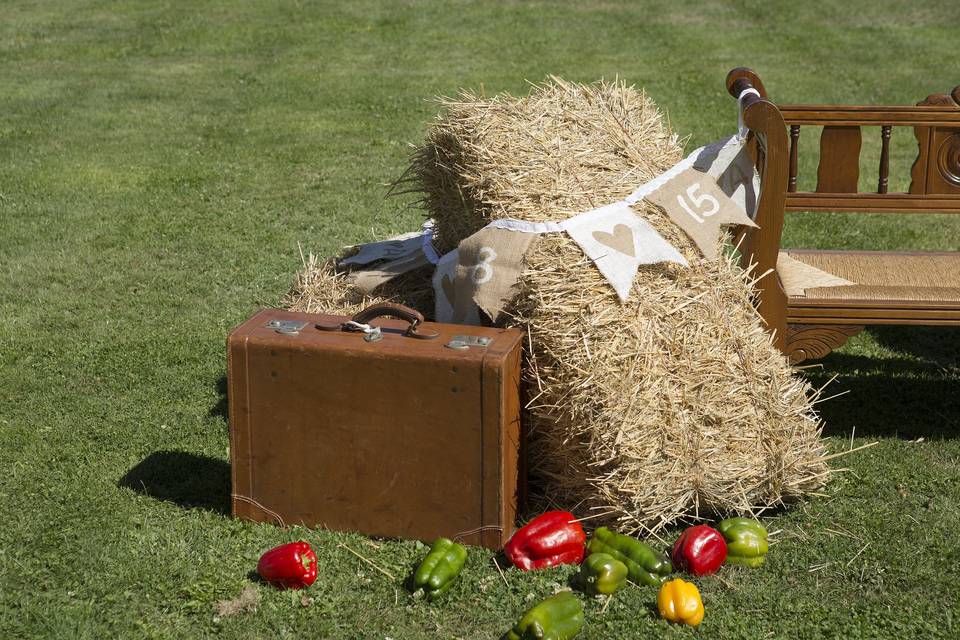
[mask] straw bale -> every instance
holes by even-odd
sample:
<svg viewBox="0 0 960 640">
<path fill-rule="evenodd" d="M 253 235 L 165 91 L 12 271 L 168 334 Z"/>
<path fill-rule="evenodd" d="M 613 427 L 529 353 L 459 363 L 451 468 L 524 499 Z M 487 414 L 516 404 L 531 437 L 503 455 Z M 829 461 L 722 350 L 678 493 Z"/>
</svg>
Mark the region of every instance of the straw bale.
<svg viewBox="0 0 960 640">
<path fill-rule="evenodd" d="M 303 262 L 303 268 L 296 273 L 291 288 L 281 301 L 281 306 L 286 309 L 299 312 L 351 316 L 371 305 L 383 302 L 400 303 L 420 311 L 427 320 L 432 319 L 434 314 L 434 296 L 431 281 L 433 266 L 423 267 L 401 275 L 379 286 L 370 294 L 365 293 L 350 283 L 346 277 L 347 271 L 337 267 L 337 258 L 322 260 L 311 253 Z"/>
<path fill-rule="evenodd" d="M 543 494 L 584 516 L 631 531 L 655 532 L 670 522 L 729 512 L 749 512 L 793 501 L 821 487 L 828 477 L 820 422 L 812 407 L 816 395 L 772 345 L 751 302 L 751 277 L 730 259 L 704 260 L 686 235 L 656 207 L 642 201 L 633 208 L 687 257 L 690 268 L 667 264 L 640 267 L 629 301 L 622 304 L 601 274 L 566 234 L 541 235 L 527 254 L 517 296 L 508 309 L 511 325 L 523 327 L 531 336 L 524 372 L 529 394 L 530 471 Z M 651 99 L 621 82 L 580 85 L 551 78 L 521 99 L 502 94 L 489 99 L 468 92 L 441 100 L 443 112 L 432 125 L 400 187 L 421 192 L 427 213 L 436 220 L 436 248 L 445 253 L 493 219 L 509 217 L 532 221 L 556 220 L 617 201 L 682 158 L 682 146 Z"/>
</svg>

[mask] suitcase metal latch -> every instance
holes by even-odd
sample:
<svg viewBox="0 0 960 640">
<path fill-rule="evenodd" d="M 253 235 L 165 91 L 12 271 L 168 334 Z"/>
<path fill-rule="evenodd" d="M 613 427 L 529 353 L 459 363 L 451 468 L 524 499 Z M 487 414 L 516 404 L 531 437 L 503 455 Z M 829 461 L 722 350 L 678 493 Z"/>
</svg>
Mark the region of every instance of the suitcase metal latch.
<svg viewBox="0 0 960 640">
<path fill-rule="evenodd" d="M 265 326 L 274 330 L 278 333 L 286 335 L 298 335 L 301 330 L 307 326 L 307 322 L 291 320 L 281 320 L 275 319 L 268 322 Z"/>
<path fill-rule="evenodd" d="M 448 348 L 459 350 L 465 350 L 472 346 L 477 347 L 486 347 L 492 342 L 492 338 L 470 335 L 455 335 L 445 346 Z"/>
</svg>

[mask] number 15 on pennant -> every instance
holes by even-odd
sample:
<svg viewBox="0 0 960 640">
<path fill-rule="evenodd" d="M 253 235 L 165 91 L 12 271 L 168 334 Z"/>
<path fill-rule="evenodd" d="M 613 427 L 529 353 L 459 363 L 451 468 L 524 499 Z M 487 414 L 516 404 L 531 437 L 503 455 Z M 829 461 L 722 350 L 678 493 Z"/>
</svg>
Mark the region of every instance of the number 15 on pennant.
<svg viewBox="0 0 960 640">
<path fill-rule="evenodd" d="M 686 199 L 683 194 L 676 194 L 676 199 L 679 205 L 697 222 L 702 224 L 706 218 L 713 216 L 720 211 L 720 202 L 713 196 L 707 193 L 697 194 L 701 189 L 701 184 L 697 182 L 690 185 L 686 190 Z"/>
<path fill-rule="evenodd" d="M 692 239 L 706 258 L 713 259 L 718 256 L 719 239 L 722 233 L 721 227 L 729 224 L 755 226 L 740 206 L 735 203 L 720 187 L 712 177 L 694 169 L 687 169 L 647 196 L 647 200 L 663 208 L 668 217 Z"/>
</svg>

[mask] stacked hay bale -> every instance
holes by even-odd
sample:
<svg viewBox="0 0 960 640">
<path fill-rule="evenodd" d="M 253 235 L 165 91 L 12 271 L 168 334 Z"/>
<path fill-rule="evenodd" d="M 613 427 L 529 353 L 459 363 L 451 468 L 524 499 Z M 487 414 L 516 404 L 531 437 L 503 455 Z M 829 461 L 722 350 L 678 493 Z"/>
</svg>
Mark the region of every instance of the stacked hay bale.
<svg viewBox="0 0 960 640">
<path fill-rule="evenodd" d="M 541 235 L 528 253 L 516 298 L 508 309 L 512 324 L 529 330 L 531 347 L 525 369 L 530 399 L 528 424 L 531 471 L 545 493 L 585 516 L 632 531 L 654 531 L 675 520 L 717 512 L 748 511 L 797 499 L 823 485 L 828 474 L 810 387 L 793 374 L 786 360 L 772 345 L 751 303 L 749 276 L 729 259 L 704 260 L 688 237 L 657 208 L 642 201 L 633 208 L 688 259 L 690 268 L 669 264 L 641 266 L 629 300 L 625 304 L 571 238 L 564 234 Z M 428 215 L 436 220 L 436 247 L 442 254 L 497 217 L 553 222 L 619 200 L 682 158 L 682 148 L 650 98 L 622 83 L 570 84 L 554 77 L 522 99 L 504 95 L 488 99 L 468 93 L 441 101 L 445 111 L 433 124 L 406 177 L 406 186 L 421 191 Z"/>
</svg>

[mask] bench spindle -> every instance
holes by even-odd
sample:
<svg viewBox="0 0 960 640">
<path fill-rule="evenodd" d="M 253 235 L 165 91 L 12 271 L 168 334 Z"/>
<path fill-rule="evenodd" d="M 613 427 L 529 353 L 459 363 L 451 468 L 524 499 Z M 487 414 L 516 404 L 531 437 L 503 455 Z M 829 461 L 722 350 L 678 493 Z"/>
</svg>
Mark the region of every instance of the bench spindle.
<svg viewBox="0 0 960 640">
<path fill-rule="evenodd" d="M 882 148 L 880 160 L 879 173 L 878 194 L 884 194 L 888 193 L 889 159 L 889 147 L 892 128 L 889 124 L 881 127 Z"/>
<path fill-rule="evenodd" d="M 800 125 L 790 125 L 790 150 L 788 192 L 796 192 L 797 187 L 798 157 L 798 141 L 800 133 Z"/>
</svg>

